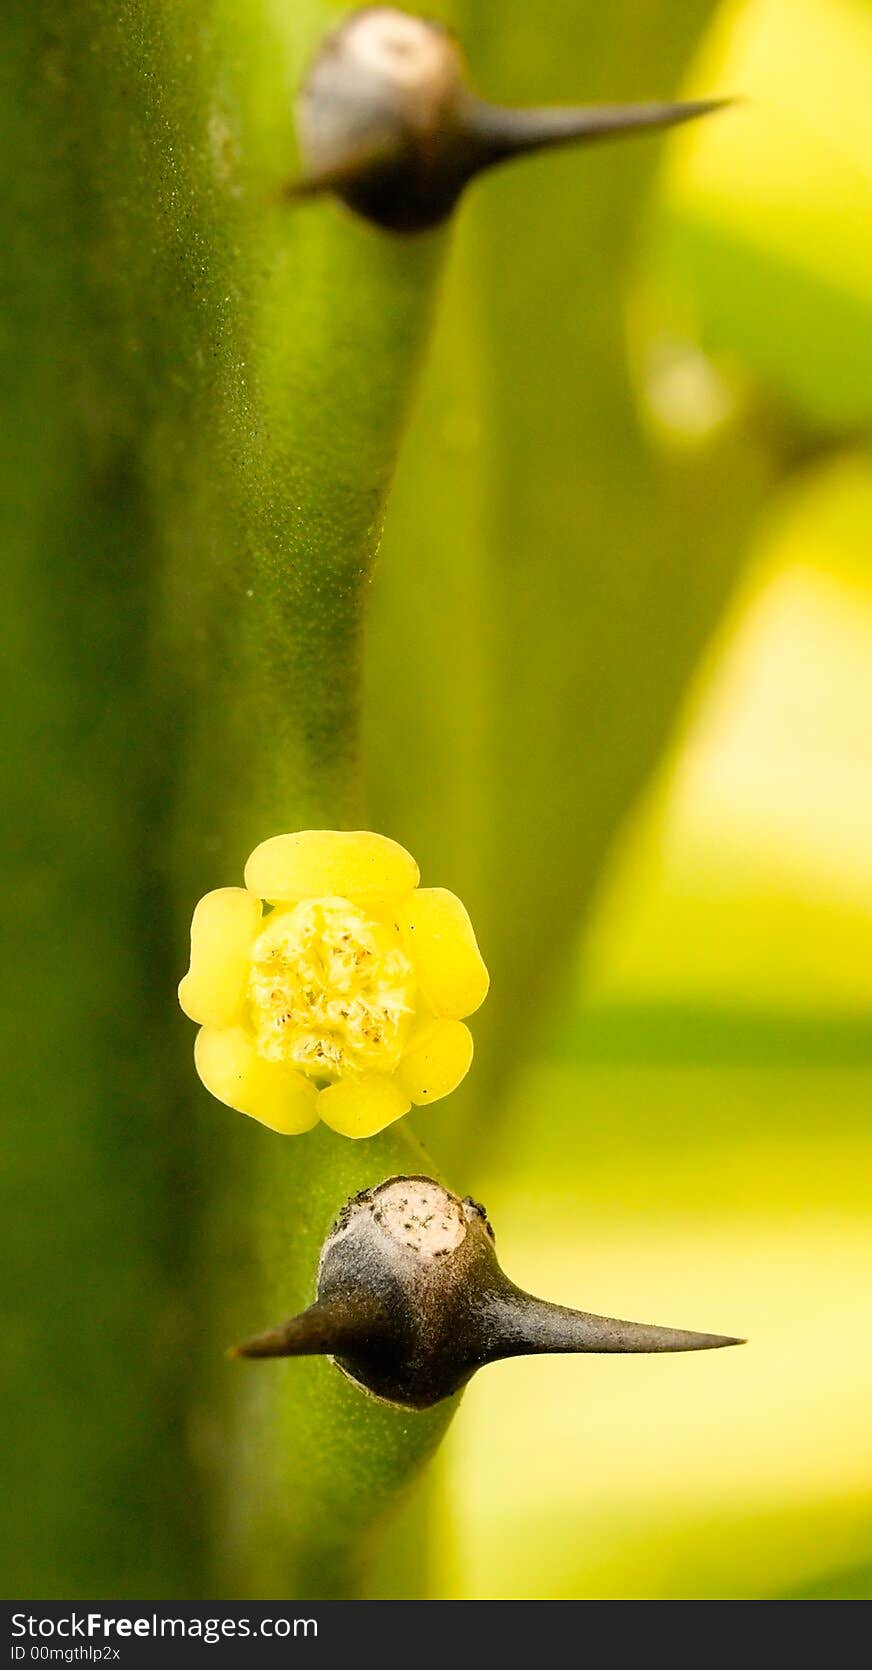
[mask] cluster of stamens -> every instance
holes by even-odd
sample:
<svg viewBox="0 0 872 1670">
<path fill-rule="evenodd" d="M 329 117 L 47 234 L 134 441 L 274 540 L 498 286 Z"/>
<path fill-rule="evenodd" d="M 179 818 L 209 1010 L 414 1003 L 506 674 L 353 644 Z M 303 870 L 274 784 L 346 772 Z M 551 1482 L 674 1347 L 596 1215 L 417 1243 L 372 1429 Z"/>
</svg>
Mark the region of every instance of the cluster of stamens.
<svg viewBox="0 0 872 1670">
<path fill-rule="evenodd" d="M 265 1059 L 288 1062 L 322 1084 L 371 1072 L 391 1072 L 399 1062 L 414 1005 L 415 981 L 412 965 L 398 941 L 396 930 L 342 898 L 321 898 L 271 912 L 253 947 L 248 999 L 258 1051 Z"/>
</svg>

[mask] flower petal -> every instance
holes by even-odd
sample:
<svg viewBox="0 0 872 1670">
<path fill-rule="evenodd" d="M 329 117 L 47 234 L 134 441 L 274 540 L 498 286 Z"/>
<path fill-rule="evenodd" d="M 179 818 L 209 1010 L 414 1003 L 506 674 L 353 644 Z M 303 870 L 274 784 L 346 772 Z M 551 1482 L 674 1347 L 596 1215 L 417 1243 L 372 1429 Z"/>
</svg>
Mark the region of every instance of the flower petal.
<svg viewBox="0 0 872 1670">
<path fill-rule="evenodd" d="M 394 1076 L 370 1075 L 358 1080 L 344 1079 L 322 1090 L 317 1097 L 318 1115 L 333 1130 L 347 1137 L 358 1138 L 369 1137 L 389 1125 L 409 1111 L 410 1097 Z"/>
<path fill-rule="evenodd" d="M 386 837 L 367 831 L 325 831 L 311 830 L 271 837 L 256 848 L 246 863 L 245 884 L 257 896 L 270 902 L 294 902 L 304 898 L 329 896 L 353 899 L 358 896 L 404 898 L 417 884 L 420 875 L 415 861 L 400 845 Z"/>
<path fill-rule="evenodd" d="M 225 888 L 206 893 L 195 909 L 191 930 L 191 964 L 179 987 L 179 1001 L 184 1012 L 196 1022 L 213 1028 L 231 1024 L 240 1017 L 250 965 L 250 951 L 262 915 L 261 898 L 241 888 Z"/>
<path fill-rule="evenodd" d="M 421 991 L 436 1015 L 458 1019 L 473 1012 L 483 1002 L 489 987 L 489 975 L 480 954 L 471 922 L 464 906 L 452 892 L 440 888 L 418 889 L 402 905 L 397 916 L 407 951 L 413 962 Z"/>
<path fill-rule="evenodd" d="M 397 1071 L 397 1079 L 416 1105 L 425 1105 L 440 1099 L 455 1089 L 468 1072 L 473 1057 L 473 1040 L 470 1031 L 461 1021 L 441 1019 L 432 1022 L 414 1035 Z"/>
<path fill-rule="evenodd" d="M 283 1134 L 299 1134 L 312 1128 L 318 1120 L 317 1093 L 312 1083 L 287 1063 L 268 1061 L 258 1055 L 251 1037 L 240 1027 L 220 1029 L 202 1028 L 195 1041 L 195 1066 L 204 1086 L 220 1101 Z"/>
</svg>

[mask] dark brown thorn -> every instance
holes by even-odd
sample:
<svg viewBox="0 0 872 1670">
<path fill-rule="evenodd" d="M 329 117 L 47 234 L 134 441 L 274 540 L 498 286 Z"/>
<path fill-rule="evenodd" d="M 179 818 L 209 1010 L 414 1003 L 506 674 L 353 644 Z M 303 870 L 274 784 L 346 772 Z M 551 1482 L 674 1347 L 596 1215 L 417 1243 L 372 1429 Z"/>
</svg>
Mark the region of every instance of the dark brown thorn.
<svg viewBox="0 0 872 1670">
<path fill-rule="evenodd" d="M 556 107 L 511 109 L 475 100 L 471 101 L 467 128 L 480 154 L 479 168 L 513 157 L 563 145 L 594 142 L 648 130 L 667 128 L 698 119 L 735 103 L 731 98 L 712 98 L 703 100 L 564 108 Z"/>
<path fill-rule="evenodd" d="M 260 1358 L 311 1355 L 330 1355 L 364 1348 L 375 1340 L 384 1329 L 385 1319 L 382 1308 L 362 1294 L 340 1299 L 318 1300 L 305 1311 L 274 1328 L 251 1337 L 228 1350 L 228 1358 Z"/>
<path fill-rule="evenodd" d="M 596 141 L 671 126 L 704 116 L 732 102 L 728 99 L 562 108 L 510 109 L 481 100 L 466 86 L 464 61 L 456 41 L 440 26 L 389 7 L 370 7 L 350 14 L 324 41 L 302 89 L 298 115 L 302 176 L 285 189 L 289 197 L 302 198 L 333 192 L 358 214 L 389 231 L 404 233 L 429 230 L 447 219 L 467 184 L 480 173 L 505 160 L 559 146 Z"/>
<path fill-rule="evenodd" d="M 547 1353 L 618 1354 L 667 1353 L 717 1349 L 745 1343 L 743 1339 L 645 1324 L 578 1311 L 538 1299 L 510 1286 L 497 1296 L 494 1321 L 499 1340 L 498 1355 L 505 1356 Z"/>
</svg>

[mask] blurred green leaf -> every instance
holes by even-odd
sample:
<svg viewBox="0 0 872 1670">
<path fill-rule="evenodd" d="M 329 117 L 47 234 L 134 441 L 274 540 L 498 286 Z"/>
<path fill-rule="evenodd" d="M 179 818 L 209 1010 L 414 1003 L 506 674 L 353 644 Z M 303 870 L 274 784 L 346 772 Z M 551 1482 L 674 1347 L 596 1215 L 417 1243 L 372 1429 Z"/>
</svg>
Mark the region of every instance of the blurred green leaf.
<svg viewBox="0 0 872 1670">
<path fill-rule="evenodd" d="M 731 588 L 772 459 L 756 435 L 720 424 L 682 457 L 656 457 L 640 428 L 627 367 L 624 308 L 639 219 L 661 149 L 648 138 L 533 163 L 480 182 L 462 210 L 430 366 L 390 507 L 375 594 L 368 663 L 367 750 L 376 822 L 397 832 L 421 857 L 426 875 L 444 880 L 468 900 L 493 977 L 491 998 L 475 1021 L 476 1071 L 451 1104 L 428 1115 L 421 1129 L 450 1132 L 467 1180 L 496 1119 L 495 1097 L 555 1000 L 577 932 L 611 842 L 664 745 L 682 693 Z M 671 94 L 710 5 L 593 7 L 562 0 L 543 17 L 516 0 L 497 9 L 470 4 L 464 12 L 475 80 L 482 89 L 516 101 L 603 100 Z"/>
</svg>

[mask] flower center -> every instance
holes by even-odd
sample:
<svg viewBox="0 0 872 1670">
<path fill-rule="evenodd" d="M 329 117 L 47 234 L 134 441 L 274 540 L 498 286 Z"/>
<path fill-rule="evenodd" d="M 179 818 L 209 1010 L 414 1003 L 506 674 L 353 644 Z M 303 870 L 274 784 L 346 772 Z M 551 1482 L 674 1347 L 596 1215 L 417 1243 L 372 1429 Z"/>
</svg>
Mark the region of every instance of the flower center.
<svg viewBox="0 0 872 1670">
<path fill-rule="evenodd" d="M 292 909 L 273 911 L 254 944 L 248 995 L 257 1048 L 265 1059 L 285 1061 L 324 1083 L 372 1072 L 390 1073 L 399 1062 L 414 1003 L 415 981 L 412 965 L 399 945 L 394 931 L 343 898 L 307 899 Z"/>
</svg>

